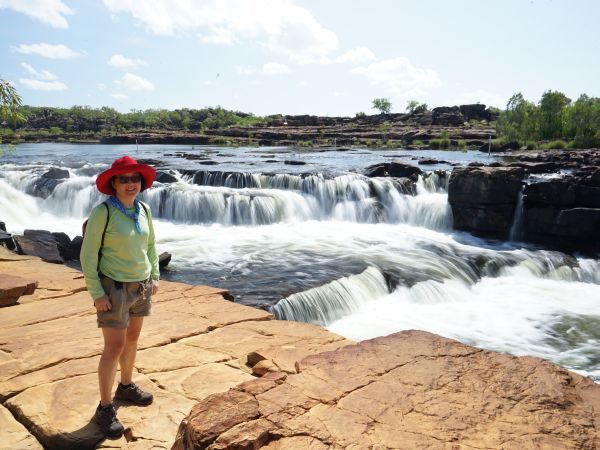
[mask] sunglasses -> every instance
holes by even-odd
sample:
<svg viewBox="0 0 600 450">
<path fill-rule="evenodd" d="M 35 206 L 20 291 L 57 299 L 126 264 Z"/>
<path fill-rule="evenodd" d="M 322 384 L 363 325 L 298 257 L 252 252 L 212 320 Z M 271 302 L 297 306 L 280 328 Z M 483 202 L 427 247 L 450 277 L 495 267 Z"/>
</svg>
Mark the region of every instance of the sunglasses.
<svg viewBox="0 0 600 450">
<path fill-rule="evenodd" d="M 140 175 L 126 176 L 120 175 L 122 176 L 117 176 L 116 179 L 120 184 L 137 183 L 141 182 L 141 178 L 142 179 Z"/>
</svg>

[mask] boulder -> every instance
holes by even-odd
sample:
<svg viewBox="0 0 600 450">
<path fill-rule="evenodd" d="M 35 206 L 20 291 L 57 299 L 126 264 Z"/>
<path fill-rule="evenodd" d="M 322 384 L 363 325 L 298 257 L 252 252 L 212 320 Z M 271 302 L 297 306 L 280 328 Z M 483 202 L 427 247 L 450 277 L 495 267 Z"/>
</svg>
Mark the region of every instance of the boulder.
<svg viewBox="0 0 600 450">
<path fill-rule="evenodd" d="M 81 247 L 83 240 L 83 236 L 76 236 L 70 243 L 65 253 L 64 258 L 66 260 L 79 260 L 80 256 Z"/>
<path fill-rule="evenodd" d="M 427 332 L 410 330 L 306 357 L 297 363 L 297 374 L 268 373 L 261 378 L 243 383 L 227 391 L 209 396 L 197 403 L 181 423 L 173 449 L 180 450 L 206 448 L 214 449 L 255 448 L 275 449 L 388 448 L 596 448 L 600 431 L 600 387 L 588 379 L 538 358 L 512 356 L 478 349 Z"/>
<path fill-rule="evenodd" d="M 172 256 L 169 252 L 164 252 L 159 255 L 159 268 L 162 269 L 164 268 L 170 263 Z"/>
<path fill-rule="evenodd" d="M 409 178 L 413 181 L 417 181 L 418 177 L 423 171 L 417 167 L 399 160 L 396 160 L 389 163 L 380 163 L 369 166 L 364 170 L 364 175 L 368 177 L 384 177 Z"/>
<path fill-rule="evenodd" d="M 409 178 L 415 181 L 422 172 L 421 169 L 412 165 L 401 161 L 396 160 L 389 163 L 387 170 L 391 177 L 404 178 Z"/>
<path fill-rule="evenodd" d="M 70 176 L 69 171 L 65 169 L 56 168 L 52 168 L 46 172 L 42 175 L 43 178 L 56 179 L 56 180 L 61 179 L 68 179 Z"/>
<path fill-rule="evenodd" d="M 11 234 L 4 231 L 0 231 L 0 244 L 5 245 L 8 249 L 13 250 L 15 249 L 15 244 L 13 238 Z"/>
<path fill-rule="evenodd" d="M 156 176 L 155 180 L 161 183 L 166 184 L 177 182 L 178 180 L 174 175 L 168 172 L 162 171 L 158 171 L 156 175 Z"/>
<path fill-rule="evenodd" d="M 16 276 L 0 273 L 0 307 L 11 306 L 17 303 L 19 297 L 26 295 L 30 295 L 34 293 L 38 283 L 37 281 Z"/>
<path fill-rule="evenodd" d="M 52 232 L 51 234 L 56 242 L 58 247 L 59 252 L 63 259 L 68 260 L 68 252 L 71 244 L 71 240 L 67 234 L 63 232 Z M 24 234 L 27 236 L 27 233 Z"/>
<path fill-rule="evenodd" d="M 44 177 L 42 176 L 35 181 L 28 190 L 29 194 L 43 198 L 49 197 L 53 192 L 57 185 L 61 184 L 64 180 L 60 179 Z"/>
<path fill-rule="evenodd" d="M 64 260 L 60 253 L 57 242 L 54 237 L 49 231 L 41 230 L 25 230 L 24 235 L 22 236 L 13 236 L 18 250 L 19 254 L 26 255 L 38 256 L 43 260 L 47 262 L 58 263 L 64 263 Z"/>
</svg>

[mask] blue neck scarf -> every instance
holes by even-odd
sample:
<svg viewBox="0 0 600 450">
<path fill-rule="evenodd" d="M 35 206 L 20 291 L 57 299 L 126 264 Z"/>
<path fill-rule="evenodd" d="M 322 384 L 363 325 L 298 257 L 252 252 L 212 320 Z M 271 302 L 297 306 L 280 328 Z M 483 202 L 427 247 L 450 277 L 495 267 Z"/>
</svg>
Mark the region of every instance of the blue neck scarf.
<svg viewBox="0 0 600 450">
<path fill-rule="evenodd" d="M 113 194 L 108 200 L 112 205 L 125 215 L 133 220 L 135 224 L 136 231 L 140 234 L 142 234 L 141 226 L 139 221 L 140 205 L 137 199 L 134 200 L 134 204 L 135 212 L 133 213 L 129 212 L 121 202 Z"/>
</svg>

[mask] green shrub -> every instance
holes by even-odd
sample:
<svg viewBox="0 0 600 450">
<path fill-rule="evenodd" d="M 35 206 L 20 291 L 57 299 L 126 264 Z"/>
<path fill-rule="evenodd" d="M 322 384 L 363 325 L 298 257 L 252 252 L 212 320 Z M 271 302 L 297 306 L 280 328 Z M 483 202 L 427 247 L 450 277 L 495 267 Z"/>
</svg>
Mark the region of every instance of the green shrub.
<svg viewBox="0 0 600 450">
<path fill-rule="evenodd" d="M 465 140 L 459 140 L 457 144 L 458 149 L 462 150 L 467 148 L 467 144 Z"/>
<path fill-rule="evenodd" d="M 568 147 L 568 143 L 563 140 L 554 140 L 549 142 L 541 144 L 539 148 L 547 150 L 548 149 L 564 149 Z"/>
</svg>

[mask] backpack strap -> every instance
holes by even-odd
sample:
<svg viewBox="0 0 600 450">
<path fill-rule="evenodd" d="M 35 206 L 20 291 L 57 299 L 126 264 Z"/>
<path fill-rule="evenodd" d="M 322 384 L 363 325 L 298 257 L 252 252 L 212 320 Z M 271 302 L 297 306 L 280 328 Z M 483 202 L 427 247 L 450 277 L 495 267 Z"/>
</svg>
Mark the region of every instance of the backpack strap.
<svg viewBox="0 0 600 450">
<path fill-rule="evenodd" d="M 146 217 L 148 217 L 148 210 L 146 205 L 142 201 L 138 202 L 141 204 L 146 214 Z"/>
<path fill-rule="evenodd" d="M 102 257 L 102 249 L 104 245 L 105 236 L 110 217 L 110 213 L 108 204 L 105 200 L 103 203 L 107 211 L 107 217 L 102 234 L 101 239 L 101 243 L 98 252 L 98 262 L 97 269 L 100 274 L 100 261 Z"/>
</svg>

